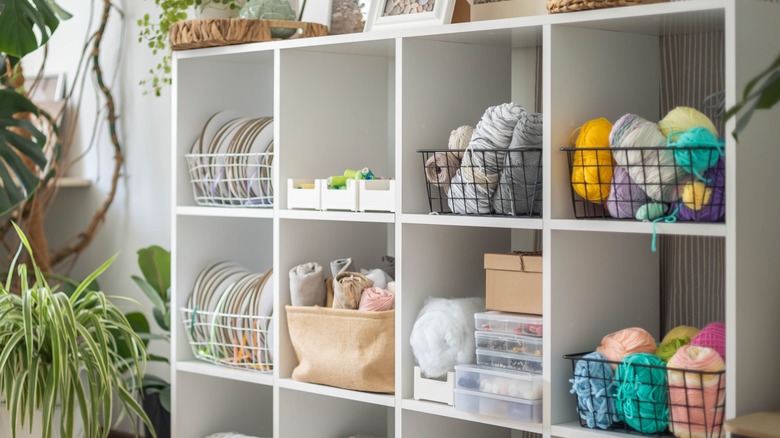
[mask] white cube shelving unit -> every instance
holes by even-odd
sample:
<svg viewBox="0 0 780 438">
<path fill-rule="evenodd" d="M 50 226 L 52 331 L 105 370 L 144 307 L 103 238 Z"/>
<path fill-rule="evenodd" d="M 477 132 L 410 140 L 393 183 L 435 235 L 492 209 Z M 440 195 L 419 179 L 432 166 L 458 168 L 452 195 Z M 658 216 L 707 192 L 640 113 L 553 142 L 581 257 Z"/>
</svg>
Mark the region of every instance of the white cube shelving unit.
<svg viewBox="0 0 780 438">
<path fill-rule="evenodd" d="M 594 348 L 604 334 L 629 326 L 641 326 L 660 336 L 659 257 L 648 250 L 652 228 L 646 223 L 602 220 L 574 221 L 564 147 L 572 130 L 587 119 L 603 116 L 613 119 L 630 111 L 657 120 L 659 109 L 659 40 L 672 20 L 696 20 L 704 31 L 724 30 L 726 40 L 724 69 L 726 104 L 734 105 L 746 83 L 780 51 L 780 5 L 750 0 L 694 0 L 641 6 L 414 29 L 273 42 L 176 52 L 174 57 L 173 130 L 172 307 L 182 308 L 200 270 L 210 262 L 229 259 L 261 271 L 273 265 L 275 294 L 274 367 L 272 375 L 233 370 L 195 361 L 177 312 L 172 312 L 173 432 L 175 437 L 190 438 L 224 430 L 273 437 L 339 437 L 360 434 L 393 437 L 514 437 L 524 430 L 552 437 L 624 436 L 581 429 L 569 389 L 571 366 L 561 355 Z M 463 297 L 484 294 L 483 253 L 522 249 L 533 231 L 541 231 L 545 257 L 544 275 L 543 422 L 529 423 L 454 411 L 453 406 L 414 399 L 414 360 L 408 340 L 416 316 L 428 296 Z M 775 196 L 780 108 L 755 115 L 739 145 L 727 134 L 727 221 L 721 224 L 660 224 L 658 233 L 722 237 L 726 242 L 727 418 L 772 407 L 780 390 L 780 375 L 773 371 L 780 355 L 773 347 L 779 328 L 780 294 L 774 293 L 780 280 L 775 261 L 780 234 L 773 231 L 780 218 Z M 290 303 L 287 272 L 295 265 L 313 260 L 327 267 L 330 260 L 350 256 L 362 267 L 371 267 L 387 254 L 396 256 L 396 390 L 394 395 L 364 393 L 299 382 L 290 379 L 297 360 L 288 336 L 284 305 Z M 544 119 L 544 219 L 430 215 L 418 149 L 443 147 L 452 128 L 477 122 L 485 108 L 513 100 L 533 109 L 536 88 L 540 86 Z M 230 107 L 252 115 L 275 115 L 274 209 L 199 208 L 193 200 L 184 157 L 210 115 Z M 288 210 L 288 179 L 303 175 L 339 174 L 348 165 L 369 165 L 375 174 L 395 178 L 394 213 Z M 214 77 L 230 78 L 218 87 L 203 86 Z M 536 77 L 536 56 L 542 50 L 542 77 Z"/>
</svg>

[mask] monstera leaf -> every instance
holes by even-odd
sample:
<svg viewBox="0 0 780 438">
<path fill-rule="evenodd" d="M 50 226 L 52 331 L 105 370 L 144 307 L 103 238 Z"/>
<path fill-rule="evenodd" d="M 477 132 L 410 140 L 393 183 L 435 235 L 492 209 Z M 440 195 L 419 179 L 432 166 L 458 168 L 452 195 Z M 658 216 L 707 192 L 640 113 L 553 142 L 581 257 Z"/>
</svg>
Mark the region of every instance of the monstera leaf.
<svg viewBox="0 0 780 438">
<path fill-rule="evenodd" d="M 7 213 L 32 195 L 39 185 L 40 181 L 35 171 L 25 163 L 25 158 L 40 169 L 44 169 L 48 163 L 43 151 L 43 147 L 47 138 L 28 120 L 24 118 L 14 118 L 15 115 L 26 112 L 38 114 L 39 110 L 32 102 L 22 95 L 10 89 L 0 89 L 0 215 Z"/>
<path fill-rule="evenodd" d="M 21 58 L 46 43 L 59 24 L 60 20 L 70 19 L 71 15 L 52 0 L 3 0 L 0 5 L 0 51 L 17 58 Z"/>
</svg>

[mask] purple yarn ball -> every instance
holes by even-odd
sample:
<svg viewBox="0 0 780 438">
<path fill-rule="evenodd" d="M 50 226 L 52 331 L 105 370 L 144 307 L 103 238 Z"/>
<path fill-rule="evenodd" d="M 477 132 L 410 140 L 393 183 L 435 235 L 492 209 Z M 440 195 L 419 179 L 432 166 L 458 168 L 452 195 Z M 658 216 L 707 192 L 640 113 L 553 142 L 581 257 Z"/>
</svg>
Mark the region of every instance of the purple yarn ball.
<svg viewBox="0 0 780 438">
<path fill-rule="evenodd" d="M 615 166 L 613 170 L 613 178 L 611 183 L 609 195 L 606 201 L 606 207 L 611 217 L 623 219 L 629 218 L 633 219 L 641 206 L 650 201 L 645 192 L 630 177 L 628 173 L 622 166 Z"/>
<path fill-rule="evenodd" d="M 678 219 L 685 221 L 710 222 L 719 222 L 723 220 L 725 216 L 725 166 L 724 159 L 722 156 L 715 166 L 711 168 L 704 173 L 704 178 L 710 182 L 706 186 L 713 190 L 708 203 L 697 211 L 687 207 L 683 201 L 678 202 Z"/>
</svg>

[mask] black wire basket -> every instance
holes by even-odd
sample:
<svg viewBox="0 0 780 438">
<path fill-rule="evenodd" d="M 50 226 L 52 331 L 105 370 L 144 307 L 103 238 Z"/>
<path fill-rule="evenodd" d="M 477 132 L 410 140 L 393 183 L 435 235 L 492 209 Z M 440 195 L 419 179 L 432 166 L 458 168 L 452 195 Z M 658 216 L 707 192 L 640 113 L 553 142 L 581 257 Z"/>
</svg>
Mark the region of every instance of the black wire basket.
<svg viewBox="0 0 780 438">
<path fill-rule="evenodd" d="M 696 222 L 723 222 L 725 218 L 725 160 L 719 147 L 699 147 L 673 148 L 665 147 L 646 147 L 562 148 L 567 154 L 570 176 L 570 185 L 574 214 L 577 219 L 605 219 L 651 220 L 667 216 L 674 216 L 676 220 Z"/>
<path fill-rule="evenodd" d="M 421 155 L 430 211 L 439 214 L 529 217 L 542 217 L 542 147 L 530 147 L 520 149 L 492 150 L 467 149 L 463 150 L 437 149 L 421 149 L 417 151 Z"/>
<path fill-rule="evenodd" d="M 605 377 L 599 368 L 608 367 L 614 370 L 621 362 L 585 357 L 589 353 L 579 353 L 562 356 L 572 363 L 575 386 L 578 390 L 572 390 L 577 401 L 577 409 L 580 425 L 588 429 L 617 431 L 644 436 L 691 438 L 718 438 L 724 436 L 723 423 L 725 412 L 725 371 L 702 371 L 632 363 L 635 372 L 626 372 L 623 376 L 613 373 L 611 378 Z M 652 400 L 635 394 L 655 394 Z M 634 388 L 636 393 L 626 394 L 625 388 Z M 663 404 L 653 400 L 666 400 Z"/>
</svg>

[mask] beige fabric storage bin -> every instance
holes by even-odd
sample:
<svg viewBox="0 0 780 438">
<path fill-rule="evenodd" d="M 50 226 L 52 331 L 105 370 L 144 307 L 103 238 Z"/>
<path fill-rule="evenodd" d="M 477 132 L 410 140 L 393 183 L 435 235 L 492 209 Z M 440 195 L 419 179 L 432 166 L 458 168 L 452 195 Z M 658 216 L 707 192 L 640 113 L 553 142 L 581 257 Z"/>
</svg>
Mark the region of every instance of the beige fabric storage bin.
<svg viewBox="0 0 780 438">
<path fill-rule="evenodd" d="M 296 307 L 287 305 L 286 310 L 290 338 L 298 360 L 298 364 L 291 375 L 294 380 L 327 385 L 346 389 L 382 393 L 394 393 L 395 335 L 395 310 L 379 312 L 315 307 Z"/>
</svg>

